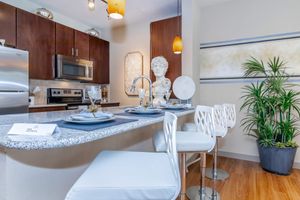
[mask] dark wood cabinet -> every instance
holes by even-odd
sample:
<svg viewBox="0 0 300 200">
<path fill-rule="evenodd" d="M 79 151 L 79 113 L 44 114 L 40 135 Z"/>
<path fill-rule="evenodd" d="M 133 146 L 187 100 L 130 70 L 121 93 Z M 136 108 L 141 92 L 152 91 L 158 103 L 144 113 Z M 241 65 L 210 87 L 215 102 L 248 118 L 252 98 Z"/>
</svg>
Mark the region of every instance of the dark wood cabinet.
<svg viewBox="0 0 300 200">
<path fill-rule="evenodd" d="M 7 46 L 16 47 L 16 8 L 7 4 L 0 2 L 0 39 L 4 39 L 6 40 L 6 44 Z"/>
<path fill-rule="evenodd" d="M 76 56 L 82 59 L 89 59 L 89 35 L 76 30 L 74 32 L 74 40 L 75 52 L 75 56 Z"/>
<path fill-rule="evenodd" d="M 60 55 L 68 56 L 77 57 L 81 59 L 89 59 L 89 35 L 73 29 L 69 27 L 56 23 L 56 54 L 62 54 Z"/>
<path fill-rule="evenodd" d="M 74 31 L 73 29 L 63 25 L 56 23 L 55 33 L 56 37 L 55 42 L 56 50 L 56 54 L 60 54 L 66 56 L 74 56 L 75 52 L 74 45 Z"/>
<path fill-rule="evenodd" d="M 53 71 L 55 48 L 55 23 L 51 21 L 30 13 L 19 9 L 17 9 L 17 48 L 29 51 L 29 77 L 33 79 L 42 79 L 46 80 L 53 79 Z"/>
<path fill-rule="evenodd" d="M 66 107 L 64 106 L 54 106 L 52 107 L 30 107 L 29 110 L 30 113 L 39 112 L 48 112 L 57 111 L 61 111 L 66 110 Z"/>
<path fill-rule="evenodd" d="M 92 36 L 90 36 L 90 60 L 94 62 L 94 69 L 93 74 L 94 72 L 94 78 L 93 82 L 95 83 L 102 84 L 109 84 L 110 79 L 109 78 L 110 71 L 109 70 L 109 42 Z"/>
<path fill-rule="evenodd" d="M 152 22 L 150 26 L 151 36 L 151 59 L 157 56 L 164 56 L 167 60 L 169 64 L 169 67 L 166 76 L 168 78 L 173 82 L 178 77 L 182 75 L 181 60 L 181 54 L 174 54 L 172 48 L 173 41 L 176 35 L 181 35 L 181 30 L 179 24 L 180 22 L 181 24 L 181 17 L 174 17 L 168 19 Z M 151 70 L 151 79 L 155 81 L 155 77 Z"/>
</svg>

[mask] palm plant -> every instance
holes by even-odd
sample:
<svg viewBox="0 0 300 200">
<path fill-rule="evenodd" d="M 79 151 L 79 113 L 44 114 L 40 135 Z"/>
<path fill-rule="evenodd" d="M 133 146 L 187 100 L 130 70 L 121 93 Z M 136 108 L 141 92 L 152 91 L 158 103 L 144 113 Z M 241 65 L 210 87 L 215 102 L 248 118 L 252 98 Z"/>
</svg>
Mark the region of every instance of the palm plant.
<svg viewBox="0 0 300 200">
<path fill-rule="evenodd" d="M 284 63 L 278 56 L 268 60 L 267 64 L 252 57 L 243 64 L 244 74 L 245 77 L 256 77 L 260 76 L 264 77 L 262 81 L 258 81 L 242 88 L 244 94 L 242 98 L 244 101 L 240 109 L 246 111 L 246 115 L 242 120 L 242 126 L 244 127 L 244 131 L 249 135 L 256 137 L 260 145 L 268 147 L 272 147 L 273 146 L 281 148 L 290 147 L 297 147 L 297 144 L 293 140 L 298 134 L 298 128 L 296 122 L 300 116 L 300 109 L 299 105 L 300 101 L 299 96 L 300 93 L 293 90 L 293 85 L 288 83 L 289 76 L 285 71 Z"/>
</svg>

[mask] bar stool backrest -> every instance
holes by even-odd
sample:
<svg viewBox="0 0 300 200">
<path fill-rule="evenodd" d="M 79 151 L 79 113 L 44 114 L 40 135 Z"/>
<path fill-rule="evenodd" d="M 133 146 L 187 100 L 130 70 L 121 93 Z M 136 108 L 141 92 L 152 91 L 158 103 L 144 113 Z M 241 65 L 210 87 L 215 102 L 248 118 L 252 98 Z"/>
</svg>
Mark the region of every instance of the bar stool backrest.
<svg viewBox="0 0 300 200">
<path fill-rule="evenodd" d="M 228 128 L 227 123 L 226 115 L 225 111 L 225 107 L 221 105 L 215 105 L 214 108 L 214 121 L 216 133 L 216 136 L 224 137 L 227 133 Z"/>
<path fill-rule="evenodd" d="M 202 133 L 200 134 L 205 134 L 213 138 L 214 142 L 214 143 L 213 147 L 209 150 L 210 152 L 213 148 L 215 144 L 216 138 L 214 120 L 213 115 L 214 117 L 214 110 L 213 108 L 208 106 L 204 106 L 198 105 L 196 108 L 194 119 L 195 125 L 196 123 L 197 132 Z"/>
<path fill-rule="evenodd" d="M 227 125 L 229 128 L 233 128 L 235 126 L 236 122 L 236 115 L 235 104 L 223 104 L 223 105 L 225 108 L 225 112 L 227 121 Z"/>
<path fill-rule="evenodd" d="M 176 145 L 176 137 L 177 121 L 177 116 L 169 112 L 166 112 L 165 114 L 164 121 L 164 125 L 163 127 L 166 145 L 167 147 L 167 151 L 166 151 L 169 157 L 172 168 L 173 171 L 176 179 L 178 188 L 177 189 L 177 193 L 174 197 L 175 200 L 180 191 L 181 185 L 179 168 L 178 159 L 178 155 Z"/>
</svg>

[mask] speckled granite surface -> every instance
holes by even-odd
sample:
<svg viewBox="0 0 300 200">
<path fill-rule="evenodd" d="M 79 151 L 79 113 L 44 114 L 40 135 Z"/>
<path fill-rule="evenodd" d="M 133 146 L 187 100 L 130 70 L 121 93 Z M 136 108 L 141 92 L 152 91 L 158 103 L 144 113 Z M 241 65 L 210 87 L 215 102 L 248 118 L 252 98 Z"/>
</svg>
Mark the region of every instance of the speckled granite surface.
<svg viewBox="0 0 300 200">
<path fill-rule="evenodd" d="M 61 148 L 85 143 L 101 139 L 107 137 L 111 136 L 142 127 L 153 124 L 163 121 L 163 116 L 155 118 L 145 117 L 132 116 L 128 117 L 121 117 L 126 118 L 139 119 L 138 121 L 132 122 L 111 127 L 97 130 L 93 131 L 81 131 L 72 129 L 60 128 L 61 133 L 55 134 L 49 137 L 38 137 L 16 136 L 8 136 L 7 133 L 11 127 L 13 123 L 48 123 L 52 121 L 56 121 L 65 119 L 66 117 L 80 111 L 60 111 L 56 112 L 32 113 L 27 114 L 9 115 L 0 115 L 0 147 L 9 148 L 29 150 L 56 148 Z M 190 114 L 194 112 L 194 110 L 187 110 L 185 111 L 178 111 L 174 112 L 178 117 Z M 108 108 L 102 110 L 105 111 L 116 113 L 122 112 L 122 108 Z"/>
</svg>

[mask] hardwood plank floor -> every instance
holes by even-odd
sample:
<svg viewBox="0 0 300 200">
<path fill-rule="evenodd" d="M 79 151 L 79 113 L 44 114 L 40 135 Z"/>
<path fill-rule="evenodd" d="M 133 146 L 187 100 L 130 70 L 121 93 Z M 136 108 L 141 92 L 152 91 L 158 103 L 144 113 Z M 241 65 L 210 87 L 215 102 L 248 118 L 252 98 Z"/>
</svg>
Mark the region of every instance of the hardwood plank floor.
<svg viewBox="0 0 300 200">
<path fill-rule="evenodd" d="M 300 170 L 294 169 L 290 176 L 282 176 L 276 175 L 266 172 L 262 170 L 258 163 L 227 158 L 219 157 L 219 167 L 229 172 L 230 176 L 227 180 L 223 181 L 216 181 L 216 189 L 220 194 L 222 200 L 300 200 Z M 187 188 L 194 185 L 199 185 L 200 174 L 199 173 L 199 161 L 190 167 L 187 176 Z M 207 162 L 207 166 L 212 166 L 212 161 L 211 156 L 208 156 Z M 213 182 L 206 178 L 206 185 L 213 187 Z"/>
</svg>

